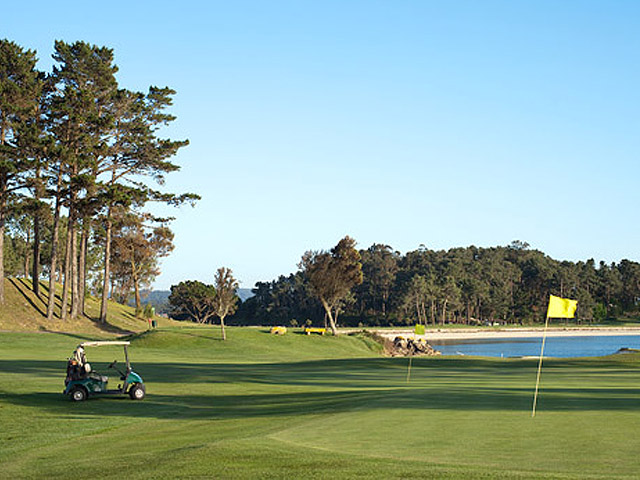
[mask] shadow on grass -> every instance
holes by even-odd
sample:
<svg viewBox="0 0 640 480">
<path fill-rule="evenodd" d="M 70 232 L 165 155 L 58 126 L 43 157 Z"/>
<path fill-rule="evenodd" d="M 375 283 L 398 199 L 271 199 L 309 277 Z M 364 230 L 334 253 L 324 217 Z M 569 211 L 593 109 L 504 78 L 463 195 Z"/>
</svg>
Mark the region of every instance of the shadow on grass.
<svg viewBox="0 0 640 480">
<path fill-rule="evenodd" d="M 15 288 L 32 307 L 42 316 L 46 316 L 46 305 L 45 301 L 35 296 L 30 287 L 24 280 L 20 279 L 13 278 L 9 278 L 10 282 Z M 39 305 L 34 302 L 34 298 L 38 298 L 38 303 L 42 303 L 42 305 Z"/>
<path fill-rule="evenodd" d="M 205 383 L 250 383 L 270 385 L 348 388 L 354 386 L 368 388 L 406 385 L 408 358 L 357 358 L 274 363 L 170 362 L 147 362 L 135 361 L 135 356 L 132 361 L 133 369 L 144 377 L 146 382 L 166 384 Z M 467 382 L 490 384 L 505 384 L 511 382 L 528 382 L 529 378 L 534 378 L 538 360 L 501 361 L 488 359 L 454 358 L 423 358 L 412 358 L 412 378 L 414 382 L 436 385 L 444 383 L 451 384 L 463 384 Z M 593 377 L 604 375 L 618 375 L 629 379 L 640 376 L 638 365 L 639 353 L 585 360 L 560 359 L 546 361 L 543 368 L 543 377 L 548 376 L 566 375 L 572 378 Z M 0 360 L 0 372 L 24 375 L 37 373 L 52 377 L 64 377 L 66 360 L 62 359 L 54 361 L 42 360 Z M 98 371 L 106 366 L 92 362 L 94 368 Z M 86 339 L 82 335 L 65 334 L 73 338 Z M 203 336 L 208 342 L 218 340 Z M 91 351 L 87 358 L 92 361 Z M 136 337 L 145 337 L 143 332 Z"/>
<path fill-rule="evenodd" d="M 97 397 L 81 404 L 74 404 L 62 395 L 65 362 L 61 361 L 0 361 L 0 372 L 30 376 L 29 382 L 36 384 L 42 378 L 60 378 L 60 389 L 54 393 L 0 394 L 0 402 L 42 408 L 59 415 L 94 415 L 142 417 L 168 419 L 195 418 L 238 418 L 277 415 L 310 415 L 326 412 L 344 412 L 353 410 L 402 409 L 438 409 L 450 411 L 530 411 L 535 373 L 535 362 L 508 362 L 448 359 L 442 360 L 414 359 L 411 382 L 406 381 L 407 359 L 378 359 L 374 358 L 263 364 L 175 363 L 135 363 L 133 368 L 145 378 L 148 396 L 143 402 L 134 402 L 125 397 Z M 588 362 L 550 362 L 545 373 L 538 406 L 543 411 L 637 411 L 640 406 L 640 388 L 635 388 L 639 374 L 636 364 L 625 365 L 613 360 L 602 359 L 602 363 Z M 577 377 L 595 378 L 612 373 L 617 376 L 605 382 L 599 380 L 587 387 L 573 386 Z M 263 385 L 260 394 L 235 394 L 232 385 L 252 385 Z M 103 365 L 95 364 L 96 371 L 110 373 Z M 221 384 L 232 394 L 220 394 Z M 618 374 L 625 378 L 625 384 L 616 380 Z M 273 385 L 273 393 L 264 393 L 269 387 Z"/>
<path fill-rule="evenodd" d="M 93 323 L 95 327 L 107 333 L 109 333 L 124 336 L 129 335 L 133 335 L 135 332 L 118 327 L 107 322 L 101 322 L 99 318 L 91 317 L 85 317 Z"/>
<path fill-rule="evenodd" d="M 60 393 L 0 394 L 0 400 L 11 404 L 39 408 L 58 415 L 85 416 L 118 416 L 163 419 L 212 418 L 228 419 L 253 417 L 294 415 L 298 416 L 371 410 L 392 409 L 467 411 L 519 411 L 527 414 L 531 410 L 532 389 L 512 388 L 491 389 L 487 388 L 416 388 L 356 389 L 329 391 L 244 395 L 190 394 L 186 392 L 178 392 L 174 395 L 151 393 L 141 402 L 131 400 L 125 396 L 96 397 L 77 405 Z M 639 405 L 638 396 L 640 389 L 633 388 L 617 389 L 569 389 L 551 388 L 541 392 L 538 405 L 540 411 L 636 411 Z"/>
<path fill-rule="evenodd" d="M 123 329 L 108 323 L 103 323 L 96 319 L 88 318 L 99 329 L 107 333 L 114 334 L 120 336 L 132 337 L 136 335 L 136 332 L 131 332 L 133 331 Z M 68 332 L 58 331 L 49 329 L 46 327 L 41 327 L 41 331 L 46 333 L 50 333 L 67 336 L 72 338 L 76 338 L 84 340 L 91 340 L 91 337 L 86 334 L 75 334 Z"/>
<path fill-rule="evenodd" d="M 9 278 L 9 280 L 16 290 L 41 316 L 46 317 L 48 293 L 49 291 L 48 286 L 41 282 L 40 287 L 41 291 L 40 296 L 36 296 L 33 292 L 31 283 L 22 278 L 12 278 Z M 84 316 L 89 320 L 99 329 L 107 333 L 119 335 L 130 335 L 135 332 L 123 329 L 108 323 L 101 323 L 98 318 Z M 55 295 L 55 304 L 60 310 L 61 306 L 61 300 L 59 295 Z M 53 333 L 63 333 L 45 329 L 42 331 Z M 59 312 L 56 316 L 60 318 Z M 77 337 L 81 339 L 86 337 Z"/>
<path fill-rule="evenodd" d="M 88 341 L 92 339 L 87 336 L 87 334 L 76 334 L 68 332 L 58 331 L 56 331 L 43 327 L 41 331 L 47 333 L 51 333 L 76 339 L 83 341 Z"/>
</svg>

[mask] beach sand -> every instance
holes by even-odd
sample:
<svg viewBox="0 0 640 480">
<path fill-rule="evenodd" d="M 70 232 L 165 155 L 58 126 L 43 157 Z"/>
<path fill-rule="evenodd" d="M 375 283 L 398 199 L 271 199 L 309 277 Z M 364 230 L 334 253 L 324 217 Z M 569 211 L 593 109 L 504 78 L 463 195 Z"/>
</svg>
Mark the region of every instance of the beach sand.
<svg viewBox="0 0 640 480">
<path fill-rule="evenodd" d="M 505 327 L 501 328 L 488 327 L 484 328 L 427 329 L 425 336 L 427 340 L 487 339 L 498 338 L 534 338 L 543 336 L 544 327 L 518 328 Z M 548 337 L 595 336 L 640 335 L 640 327 L 549 327 L 546 332 Z M 392 339 L 398 336 L 413 336 L 413 329 L 398 329 L 396 330 L 375 330 L 376 334 Z"/>
</svg>

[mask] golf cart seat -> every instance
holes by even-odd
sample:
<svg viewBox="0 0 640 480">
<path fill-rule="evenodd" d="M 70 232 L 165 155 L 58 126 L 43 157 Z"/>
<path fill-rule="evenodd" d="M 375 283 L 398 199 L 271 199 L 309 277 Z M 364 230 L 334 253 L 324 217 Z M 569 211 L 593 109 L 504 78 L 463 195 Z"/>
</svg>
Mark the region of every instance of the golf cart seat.
<svg viewBox="0 0 640 480">
<path fill-rule="evenodd" d="M 108 381 L 108 377 L 94 372 L 92 372 L 88 377 L 99 381 L 103 383 L 107 383 Z"/>
<path fill-rule="evenodd" d="M 108 377 L 93 371 L 91 366 L 89 362 L 86 362 L 83 367 L 84 371 L 88 376 L 90 378 L 97 380 L 101 382 L 106 383 L 108 382 Z"/>
</svg>

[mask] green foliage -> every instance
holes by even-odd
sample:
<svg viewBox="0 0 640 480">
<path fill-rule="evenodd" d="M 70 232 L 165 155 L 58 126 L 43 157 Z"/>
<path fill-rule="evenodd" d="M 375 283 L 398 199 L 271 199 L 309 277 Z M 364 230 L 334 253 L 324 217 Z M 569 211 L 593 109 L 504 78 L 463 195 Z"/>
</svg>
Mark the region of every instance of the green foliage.
<svg viewBox="0 0 640 480">
<path fill-rule="evenodd" d="M 392 288 L 398 271 L 398 261 L 401 255 L 397 252 L 394 252 L 390 246 L 378 244 L 374 244 L 369 249 L 360 251 L 362 264 L 363 281 L 361 285 L 356 287 L 355 292 L 362 301 L 361 307 L 373 311 L 379 311 L 382 317 L 386 316 Z"/>
<path fill-rule="evenodd" d="M 303 255 L 300 265 L 308 282 L 311 291 L 320 301 L 327 315 L 333 335 L 337 334 L 336 324 L 338 315 L 346 306 L 355 304 L 355 299 L 351 293 L 352 289 L 361 284 L 363 279 L 361 259 L 361 254 L 355 249 L 356 241 L 347 235 L 329 252 L 307 252 Z"/>
<path fill-rule="evenodd" d="M 142 310 L 141 287 L 150 285 L 160 272 L 159 265 L 160 259 L 167 256 L 173 249 L 173 232 L 166 226 L 151 226 L 153 218 L 146 214 L 136 214 L 126 213 L 118 218 L 114 225 L 112 240 L 111 261 L 113 282 L 116 287 L 116 291 L 120 290 L 122 301 L 126 301 L 133 285 L 135 303 L 138 310 Z"/>
<path fill-rule="evenodd" d="M 49 289 L 53 290 L 56 275 L 61 272 L 65 285 L 62 301 L 62 317 L 67 315 L 67 292 L 71 292 L 71 317 L 76 318 L 84 311 L 85 286 L 92 282 L 103 294 L 100 318 L 105 323 L 109 286 L 113 284 L 117 287 L 114 295 L 125 299 L 132 289 L 135 293 L 138 310 L 142 309 L 139 294 L 140 286 L 148 285 L 158 273 L 157 261 L 171 250 L 171 233 L 166 224 L 170 218 L 157 219 L 143 211 L 149 202 L 161 202 L 173 205 L 195 202 L 199 197 L 191 193 L 175 194 L 153 188 L 153 183 L 164 185 L 166 175 L 180 168 L 170 160 L 189 141 L 160 138 L 160 130 L 176 118 L 167 111 L 176 92 L 169 88 L 150 87 L 146 93 L 130 91 L 118 85 L 115 75 L 117 71 L 113 49 L 80 41 L 70 43 L 55 41 L 53 71 L 48 74 L 36 70 L 36 54 L 8 40 L 0 40 L 0 304 L 3 298 L 5 224 L 8 218 L 28 220 L 11 233 L 10 274 L 16 274 L 15 253 L 20 246 L 22 274 L 31 273 L 35 288 L 42 270 L 49 274 Z M 114 257 L 126 263 L 130 272 L 121 264 L 110 267 L 111 233 L 117 217 L 124 212 L 139 219 L 138 224 L 156 223 L 151 232 L 125 232 L 129 249 L 117 244 L 112 248 Z M 52 320 L 55 302 L 52 294 L 47 300 L 47 317 Z M 68 215 L 62 223 L 62 208 Z M 17 244 L 18 237 L 23 237 L 25 243 Z M 96 245 L 101 251 L 97 260 Z"/>
<path fill-rule="evenodd" d="M 171 293 L 169 296 L 169 304 L 171 307 L 171 314 L 176 318 L 180 320 L 185 318 L 200 323 L 205 323 L 216 314 L 214 303 L 216 295 L 216 288 L 212 285 L 207 285 L 197 280 L 187 280 L 171 287 Z"/>
<path fill-rule="evenodd" d="M 36 114 L 40 83 L 39 76 L 35 66 L 37 60 L 35 51 L 26 50 L 15 43 L 6 39 L 0 39 L 0 304 L 4 303 L 4 281 L 5 277 L 4 254 L 5 223 L 20 195 L 20 190 L 26 187 L 23 176 L 30 166 L 22 140 L 23 132 L 27 129 L 28 119 Z"/>
<path fill-rule="evenodd" d="M 515 242 L 507 247 L 475 248 L 456 248 L 445 251 L 434 251 L 423 247 L 402 255 L 392 252 L 391 247 L 376 245 L 361 251 L 363 283 L 353 289 L 350 301 L 340 301 L 341 324 L 347 326 L 367 325 L 382 326 L 393 324 L 434 323 L 477 325 L 495 323 L 533 324 L 544 321 L 549 294 L 578 299 L 577 322 L 602 322 L 602 314 L 595 304 L 605 305 L 608 316 L 633 316 L 638 310 L 637 300 L 640 296 L 640 264 L 626 259 L 618 263 L 596 265 L 593 260 L 582 262 L 557 261 L 536 250 L 530 249 L 526 242 Z M 299 272 L 271 282 L 258 283 L 254 291 L 255 295 L 239 308 L 237 319 L 244 323 L 281 324 L 292 318 L 311 318 L 320 324 L 325 313 L 306 275 Z M 386 298 L 383 293 L 390 280 L 389 294 Z M 311 252 L 306 255 L 310 261 L 316 254 Z"/>
<path fill-rule="evenodd" d="M 593 316 L 595 320 L 595 321 L 600 322 L 606 319 L 607 317 L 607 310 L 605 306 L 601 303 L 597 303 L 593 308 Z"/>
<path fill-rule="evenodd" d="M 168 300 L 171 307 L 172 317 L 179 319 L 189 319 L 195 322 L 202 323 L 208 322 L 217 313 L 214 304 L 216 293 L 214 285 L 207 285 L 199 281 L 185 281 L 171 287 L 171 293 Z"/>
<path fill-rule="evenodd" d="M 307 281 L 302 272 L 297 272 L 288 276 L 281 276 L 276 280 L 269 282 L 257 282 L 253 290 L 254 296 L 248 299 L 240 305 L 236 316 L 229 322 L 256 323 L 262 325 L 283 325 L 291 318 L 317 318 L 323 316 L 323 309 L 318 300 L 310 294 Z"/>
<path fill-rule="evenodd" d="M 145 319 L 149 320 L 153 318 L 155 314 L 155 310 L 153 306 L 151 304 L 147 303 L 144 308 L 143 314 Z"/>
</svg>

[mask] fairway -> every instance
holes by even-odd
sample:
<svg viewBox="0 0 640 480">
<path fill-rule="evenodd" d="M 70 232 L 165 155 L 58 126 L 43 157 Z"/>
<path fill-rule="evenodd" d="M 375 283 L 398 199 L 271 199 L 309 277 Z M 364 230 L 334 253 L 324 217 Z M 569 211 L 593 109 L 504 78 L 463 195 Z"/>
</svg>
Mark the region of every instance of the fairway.
<svg viewBox="0 0 640 480">
<path fill-rule="evenodd" d="M 140 403 L 124 398 L 97 398 L 75 405 L 62 395 L 66 360 L 83 337 L 63 334 L 1 333 L 0 343 L 0 478 L 88 477 L 185 478 L 637 478 L 640 471 L 639 455 L 640 357 L 634 354 L 590 359 L 547 360 L 544 367 L 537 416 L 533 420 L 530 413 L 536 361 L 468 358 L 413 358 L 410 381 L 407 383 L 407 358 L 384 358 L 374 342 L 360 337 L 307 336 L 291 332 L 283 336 L 269 335 L 266 329 L 229 328 L 227 342 L 219 340 L 219 330 L 209 327 L 166 328 L 131 339 L 130 360 L 147 385 L 147 398 Z M 95 370 L 107 374 L 106 364 L 122 353 L 117 350 L 88 354 Z"/>
</svg>

